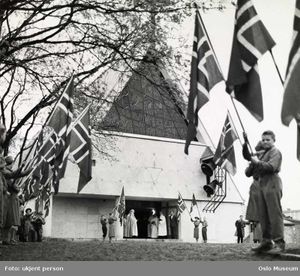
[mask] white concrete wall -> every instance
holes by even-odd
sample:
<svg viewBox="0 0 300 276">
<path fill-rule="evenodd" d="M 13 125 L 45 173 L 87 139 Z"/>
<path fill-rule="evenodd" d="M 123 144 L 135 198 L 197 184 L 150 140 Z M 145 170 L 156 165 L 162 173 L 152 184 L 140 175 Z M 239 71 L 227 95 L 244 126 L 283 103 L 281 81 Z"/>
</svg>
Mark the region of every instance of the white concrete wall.
<svg viewBox="0 0 300 276">
<path fill-rule="evenodd" d="M 102 233 L 99 221 L 100 212 L 107 214 L 113 209 L 116 197 L 120 195 L 123 185 L 125 190 L 126 200 L 151 200 L 165 202 L 171 202 L 176 205 L 179 191 L 189 207 L 193 193 L 199 202 L 199 209 L 202 210 L 208 199 L 203 187 L 206 183 L 206 176 L 202 173 L 199 161 L 205 146 L 194 142 L 189 149 L 189 156 L 183 153 L 185 141 L 137 135 L 124 134 L 114 136 L 116 149 L 110 152 L 112 159 L 103 159 L 95 150 L 93 157 L 96 161 L 96 165 L 93 169 L 92 179 L 77 196 L 77 188 L 79 172 L 75 164 L 68 162 L 65 178 L 60 182 L 59 196 L 54 196 L 52 212 L 48 219 L 45 234 L 53 237 L 76 238 L 101 238 Z M 228 177 L 227 190 L 227 195 L 224 201 L 214 213 L 205 214 L 209 223 L 208 232 L 208 238 L 210 242 L 234 242 L 234 222 L 241 213 L 243 201 L 237 188 Z M 181 239 L 185 241 L 193 241 L 193 225 L 186 211 L 180 223 Z"/>
<path fill-rule="evenodd" d="M 113 209 L 115 202 L 114 200 L 101 199 L 95 198 L 83 198 L 61 197 L 58 196 L 53 199 L 52 222 L 51 237 L 81 239 L 102 239 L 102 230 L 100 222 L 100 216 L 103 214 L 107 216 Z M 117 234 L 116 236 L 118 239 L 122 238 L 122 230 L 120 224 L 117 222 Z"/>
<path fill-rule="evenodd" d="M 102 239 L 102 230 L 99 221 L 100 215 L 103 214 L 107 215 L 114 207 L 115 201 L 111 199 L 91 198 L 80 198 L 56 196 L 53 200 L 51 237 L 81 239 Z M 241 204 L 225 203 L 214 212 L 216 213 L 206 213 L 200 212 L 204 206 L 204 203 L 200 202 L 198 204 L 201 217 L 206 217 L 208 224 L 208 242 L 213 243 L 229 243 L 236 242 L 236 237 L 234 236 L 235 228 L 234 223 L 241 213 L 242 208 Z M 193 224 L 190 219 L 188 211 L 184 211 L 180 218 L 179 227 L 180 240 L 187 242 L 195 242 L 193 235 Z M 117 239 L 122 239 L 122 228 L 118 221 L 117 226 Z M 186 202 L 188 209 L 190 206 L 190 202 Z M 44 236 L 48 236 L 46 232 Z M 201 241 L 201 236 L 199 242 Z"/>
<path fill-rule="evenodd" d="M 197 200 L 208 199 L 202 187 L 206 184 L 206 176 L 202 173 L 199 160 L 206 146 L 198 143 L 193 143 L 189 149 L 189 156 L 183 153 L 185 141 L 181 140 L 157 138 L 148 136 L 124 134 L 114 136 L 115 149 L 110 152 L 112 159 L 105 159 L 94 150 L 94 155 L 93 157 L 96 161 L 96 165 L 93 169 L 92 174 L 93 178 L 83 189 L 80 193 L 88 195 L 96 195 L 119 196 L 123 185 L 125 189 L 125 195 L 129 198 L 170 199 L 176 199 L 179 191 L 185 199 L 191 199 L 193 192 Z M 65 178 L 61 181 L 59 192 L 62 194 L 76 193 L 79 173 L 77 165 L 68 162 Z M 228 178 L 227 192 L 226 201 L 237 202 L 244 202 L 237 188 L 232 182 L 230 178 Z"/>
</svg>

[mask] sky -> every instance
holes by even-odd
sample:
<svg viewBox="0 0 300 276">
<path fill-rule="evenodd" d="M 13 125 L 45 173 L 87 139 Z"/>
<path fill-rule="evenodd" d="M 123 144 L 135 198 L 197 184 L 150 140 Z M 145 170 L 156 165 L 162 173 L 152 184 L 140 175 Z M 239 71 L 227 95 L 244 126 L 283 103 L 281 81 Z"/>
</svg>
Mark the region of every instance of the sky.
<svg viewBox="0 0 300 276">
<path fill-rule="evenodd" d="M 269 129 L 274 131 L 276 136 L 276 146 L 282 152 L 283 158 L 282 166 L 280 175 L 283 183 L 283 191 L 282 206 L 284 210 L 288 209 L 300 210 L 300 203 L 299 199 L 300 189 L 300 163 L 296 157 L 296 122 L 293 120 L 288 128 L 281 123 L 281 108 L 284 90 L 270 53 L 267 53 L 259 60 L 258 64 L 261 82 L 264 106 L 264 120 L 259 123 L 239 102 L 235 101 L 236 106 L 253 149 L 261 137 L 261 133 L 265 130 Z M 274 58 L 278 66 L 281 76 L 285 78 L 286 67 L 292 39 L 293 29 L 293 21 L 295 5 L 295 0 L 253 0 L 254 5 L 259 16 L 276 43 L 276 45 L 273 49 Z M 228 5 L 226 10 L 222 12 L 213 10 L 204 13 L 200 11 L 202 17 L 225 79 L 227 78 L 231 49 L 234 21 L 235 7 L 232 5 Z M 239 135 L 242 140 L 242 129 L 231 101 L 225 91 L 225 83 L 221 82 L 214 87 L 210 94 L 210 102 L 200 110 L 199 115 L 215 146 L 217 145 L 222 127 L 224 123 L 226 115 L 228 109 L 232 117 Z M 244 171 L 249 163 L 243 159 L 241 151 L 241 143 L 237 140 L 234 145 L 237 164 L 237 173 L 234 177 L 235 183 L 246 201 L 248 200 L 249 189 L 252 179 L 245 176 Z M 191 42 L 194 30 L 194 16 L 184 23 L 180 32 L 186 36 Z"/>
</svg>

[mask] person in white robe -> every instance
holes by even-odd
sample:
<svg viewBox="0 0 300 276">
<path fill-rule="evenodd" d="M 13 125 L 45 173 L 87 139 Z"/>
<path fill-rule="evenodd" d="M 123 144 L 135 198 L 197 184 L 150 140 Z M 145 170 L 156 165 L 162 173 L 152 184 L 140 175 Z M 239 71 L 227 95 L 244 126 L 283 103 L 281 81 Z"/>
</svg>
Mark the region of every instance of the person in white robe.
<svg viewBox="0 0 300 276">
<path fill-rule="evenodd" d="M 154 209 L 152 209 L 152 213 L 148 219 L 148 237 L 151 238 L 157 238 L 158 234 L 158 218 Z"/>
<path fill-rule="evenodd" d="M 126 236 L 131 238 L 132 237 L 137 237 L 138 235 L 137 220 L 135 216 L 135 212 L 134 209 L 131 209 L 128 214 L 126 220 L 126 228 L 127 234 Z"/>
<path fill-rule="evenodd" d="M 160 210 L 158 220 L 158 236 L 161 238 L 165 238 L 167 235 L 167 227 L 166 218 L 162 212 Z"/>
</svg>

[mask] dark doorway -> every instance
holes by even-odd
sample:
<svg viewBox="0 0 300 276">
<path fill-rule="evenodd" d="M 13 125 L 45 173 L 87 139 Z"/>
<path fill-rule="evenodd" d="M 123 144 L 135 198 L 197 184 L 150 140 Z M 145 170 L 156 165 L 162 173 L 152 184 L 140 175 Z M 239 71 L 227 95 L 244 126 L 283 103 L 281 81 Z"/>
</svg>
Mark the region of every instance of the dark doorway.
<svg viewBox="0 0 300 276">
<path fill-rule="evenodd" d="M 140 238 L 144 239 L 148 238 L 148 233 L 147 229 L 148 225 L 148 219 L 151 214 L 151 209 L 155 209 L 157 214 L 160 209 L 161 211 L 161 202 L 153 201 L 134 201 L 126 200 L 126 216 L 132 208 L 133 209 L 135 210 L 135 216 L 138 221 L 137 223 L 138 231 L 138 237 L 136 238 Z"/>
</svg>

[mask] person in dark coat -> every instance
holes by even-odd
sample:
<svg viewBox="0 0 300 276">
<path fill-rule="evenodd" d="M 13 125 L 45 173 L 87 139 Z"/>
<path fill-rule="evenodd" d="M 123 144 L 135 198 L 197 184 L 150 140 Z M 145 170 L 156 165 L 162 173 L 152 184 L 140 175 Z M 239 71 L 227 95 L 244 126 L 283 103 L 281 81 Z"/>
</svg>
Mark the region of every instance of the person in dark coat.
<svg viewBox="0 0 300 276">
<path fill-rule="evenodd" d="M 18 228 L 21 224 L 20 219 L 20 201 L 18 195 L 18 194 L 20 190 L 16 183 L 17 182 L 13 179 L 7 179 L 7 187 L 8 191 L 10 194 L 8 200 L 8 209 L 6 225 L 8 227 L 10 226 L 8 234 L 8 241 L 12 244 L 13 244 L 17 243 L 16 239 L 16 235 Z M 5 159 L 7 166 L 7 170 L 8 168 L 11 172 L 12 170 L 13 158 L 10 156 L 6 156 Z"/>
<path fill-rule="evenodd" d="M 205 216 L 201 222 L 202 224 L 202 235 L 203 243 L 207 243 L 207 230 L 208 224 L 206 219 Z"/>
<path fill-rule="evenodd" d="M 33 219 L 32 218 L 33 213 L 31 208 L 27 208 L 25 211 L 24 220 L 24 236 L 25 242 L 34 241 L 35 241 L 35 230 L 32 223 Z"/>
<path fill-rule="evenodd" d="M 31 172 L 32 169 L 27 169 L 29 170 L 22 171 L 22 166 L 16 170 L 12 170 L 13 158 L 10 156 L 6 156 L 5 159 L 6 166 L 1 170 L 4 176 L 5 186 L 7 191 L 6 194 L 3 212 L 2 239 L 3 239 L 2 243 L 6 245 L 12 244 L 16 243 L 15 236 L 17 229 L 20 224 L 19 209 L 19 201 L 18 196 L 19 188 L 16 186 L 15 181 L 17 179 L 27 175 Z"/>
<path fill-rule="evenodd" d="M 35 229 L 35 233 L 36 241 L 38 242 L 42 242 L 43 225 L 45 224 L 45 219 L 43 217 L 43 212 L 39 211 L 41 212 L 34 212 L 32 216 L 32 224 L 34 231 Z"/>
<path fill-rule="evenodd" d="M 107 225 L 108 221 L 105 215 L 101 215 L 100 221 L 102 229 L 102 234 L 103 242 L 104 242 L 107 235 Z"/>
<path fill-rule="evenodd" d="M 2 244 L 6 245 L 9 244 L 7 240 L 8 230 L 6 226 L 6 223 L 8 208 L 9 193 L 7 187 L 7 183 L 4 172 L 5 172 L 6 168 L 6 164 L 4 156 L 0 152 L 0 225 L 2 237 Z"/>
<path fill-rule="evenodd" d="M 281 169 L 282 158 L 282 154 L 275 146 L 275 134 L 271 131 L 265 131 L 262 135 L 262 141 L 265 153 L 260 160 L 256 157 L 252 157 L 251 160 L 252 165 L 258 173 L 259 189 L 258 203 L 259 209 L 259 219 L 261 226 L 263 239 L 259 246 L 251 249 L 256 252 L 270 251 L 278 253 L 285 250 L 284 231 L 283 217 L 281 204 L 282 192 L 282 185 L 281 178 L 278 176 Z"/>
<path fill-rule="evenodd" d="M 246 225 L 244 219 L 243 221 L 243 216 L 241 215 L 239 219 L 235 222 L 236 230 L 237 239 L 237 243 L 243 243 L 243 239 L 245 234 L 244 230 L 245 226 Z"/>
<path fill-rule="evenodd" d="M 25 227 L 24 212 L 24 203 L 20 198 L 20 226 L 18 228 L 17 234 L 19 238 L 19 241 L 24 242 L 25 242 L 25 234 L 24 236 L 25 231 Z"/>
<path fill-rule="evenodd" d="M 169 215 L 169 219 L 170 231 L 171 239 L 177 239 L 178 237 L 178 217 L 176 216 L 174 211 L 172 210 L 171 210 Z"/>
</svg>

